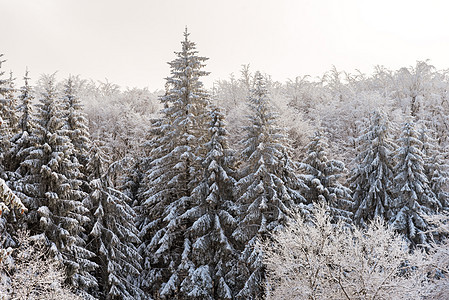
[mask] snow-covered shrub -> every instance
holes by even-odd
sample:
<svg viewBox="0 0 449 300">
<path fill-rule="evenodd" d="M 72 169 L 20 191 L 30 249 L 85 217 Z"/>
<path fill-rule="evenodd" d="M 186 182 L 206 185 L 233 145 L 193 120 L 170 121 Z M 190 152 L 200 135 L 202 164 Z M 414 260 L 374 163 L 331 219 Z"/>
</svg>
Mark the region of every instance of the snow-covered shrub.
<svg viewBox="0 0 449 300">
<path fill-rule="evenodd" d="M 45 245 L 37 240 L 33 240 L 24 232 L 19 232 L 18 242 L 19 247 L 15 249 L 9 249 L 11 256 L 7 259 L 0 262 L 0 299 L 4 300 L 15 299 L 19 299 L 72 300 L 82 299 L 67 288 L 63 284 L 65 277 L 64 271 L 61 268 L 61 264 L 56 260 L 47 258 L 49 254 Z"/>
<path fill-rule="evenodd" d="M 300 216 L 285 229 L 274 235 L 275 242 L 264 246 L 267 269 L 267 277 L 266 292 L 268 299 L 420 299 L 429 287 L 424 266 L 425 254 L 417 250 L 411 254 L 405 240 L 399 235 L 388 228 L 380 219 L 376 219 L 363 230 L 356 227 L 350 228 L 342 223 L 332 224 L 329 212 L 323 207 L 317 207 L 309 220 L 305 220 Z"/>
<path fill-rule="evenodd" d="M 429 272 L 433 281 L 430 290 L 429 299 L 447 299 L 449 292 L 449 241 L 448 237 L 449 233 L 449 213 L 445 212 L 444 214 L 434 215 L 425 217 L 426 221 L 435 227 L 435 233 L 444 237 L 437 243 L 431 243 L 429 251 L 429 263 L 428 261 Z"/>
</svg>

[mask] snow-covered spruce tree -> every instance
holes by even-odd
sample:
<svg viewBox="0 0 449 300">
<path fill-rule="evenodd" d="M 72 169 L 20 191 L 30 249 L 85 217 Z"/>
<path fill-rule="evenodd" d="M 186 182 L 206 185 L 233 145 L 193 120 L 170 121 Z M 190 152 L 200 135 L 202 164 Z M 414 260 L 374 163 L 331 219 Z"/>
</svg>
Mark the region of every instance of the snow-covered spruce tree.
<svg viewBox="0 0 449 300">
<path fill-rule="evenodd" d="M 0 77 L 0 96 L 1 94 L 4 98 L 4 95 L 7 93 L 8 89 L 8 80 Z M 4 54 L 0 53 L 0 69 L 4 62 L 6 62 L 7 61 L 3 59 Z M 3 76 L 5 72 L 4 71 L 0 71 L 0 76 Z"/>
<path fill-rule="evenodd" d="M 2 139 L 0 142 L 1 149 L 5 152 L 3 158 L 3 163 L 5 170 L 10 171 L 11 167 L 11 158 L 7 155 L 11 147 L 11 140 L 18 131 L 18 121 L 16 109 L 16 98 L 14 84 L 14 78 L 10 77 L 8 81 L 6 93 L 2 96 L 0 93 L 0 113 L 5 124 L 0 128 L 0 132 Z"/>
<path fill-rule="evenodd" d="M 432 138 L 430 129 L 429 131 L 426 126 L 421 126 L 419 129 L 419 139 L 422 144 L 421 150 L 424 156 L 424 172 L 426 175 L 431 189 L 441 204 L 442 208 L 448 210 L 449 208 L 449 194 L 448 190 L 449 178 L 449 167 L 444 158 L 445 153 L 442 151 L 441 146 L 437 143 L 436 139 Z"/>
<path fill-rule="evenodd" d="M 188 274 L 189 268 L 188 264 L 182 263 L 184 257 L 183 253 L 189 253 L 192 244 L 186 232 L 191 225 L 188 219 L 181 216 L 192 207 L 191 192 L 202 178 L 202 168 L 201 163 L 205 150 L 203 146 L 207 135 L 206 124 L 207 107 L 209 95 L 204 90 L 200 77 L 207 75 L 202 69 L 207 58 L 198 56 L 194 43 L 189 40 L 189 34 L 186 29 L 182 43 L 182 51 L 176 52 L 177 58 L 169 63 L 171 68 L 171 77 L 167 78 L 167 89 L 166 94 L 160 98 L 165 107 L 162 111 L 164 118 L 158 121 L 154 130 L 163 135 L 155 134 L 150 155 L 152 159 L 145 179 L 146 185 L 143 197 L 140 222 L 141 252 L 144 259 L 144 269 L 141 275 L 142 287 L 155 297 L 175 299 L 181 297 L 179 293 L 180 284 Z"/>
<path fill-rule="evenodd" d="M 98 295 L 102 299 L 146 299 L 144 293 L 138 286 L 137 278 L 141 270 L 141 258 L 135 245 L 139 244 L 138 232 L 134 223 L 135 213 L 129 204 L 131 200 L 126 195 L 114 188 L 110 178 L 115 169 L 123 167 L 118 161 L 106 168 L 107 162 L 100 149 L 96 147 L 92 152 L 86 169 L 90 175 L 91 194 L 83 202 L 91 213 L 92 224 L 89 235 L 88 249 L 96 254 L 95 262 L 100 266 L 95 272 L 100 290 Z"/>
<path fill-rule="evenodd" d="M 34 129 L 34 125 L 32 115 L 33 115 L 32 108 L 32 103 L 34 98 L 33 94 L 33 90 L 29 83 L 30 77 L 27 69 L 23 78 L 24 82 L 24 86 L 20 87 L 20 94 L 19 98 L 20 102 L 18 105 L 18 110 L 20 114 L 20 117 L 18 121 L 19 132 L 26 132 L 31 133 Z"/>
<path fill-rule="evenodd" d="M 197 187 L 193 189 L 191 198 L 192 206 L 182 217 L 187 219 L 192 225 L 187 229 L 186 234 L 192 243 L 189 250 L 183 253 L 182 262 L 188 269 L 188 274 L 181 284 L 182 299 L 234 299 L 234 287 L 237 273 L 235 268 L 238 255 L 231 235 L 237 224 L 237 220 L 232 216 L 235 209 L 232 192 L 235 185 L 234 172 L 232 168 L 232 154 L 227 145 L 227 134 L 224 123 L 224 115 L 216 108 L 212 107 L 209 119 L 209 141 L 205 144 L 206 155 L 203 161 L 203 178 Z"/>
<path fill-rule="evenodd" d="M 12 181 L 16 179 L 15 173 L 11 171 L 11 167 L 15 158 L 9 155 L 11 148 L 11 138 L 14 133 L 14 128 L 16 120 L 16 114 L 14 104 L 15 103 L 14 84 L 12 74 L 8 80 L 4 80 L 1 78 L 4 72 L 0 72 L 0 181 L 1 186 L 0 190 L 4 191 L 11 186 Z M 16 210 L 7 210 L 3 203 L 0 202 L 0 247 L 4 247 L 15 246 L 15 242 L 12 237 L 16 230 L 17 225 Z M 3 62 L 0 54 L 0 69 Z M 2 215 L 2 210 L 8 212 Z M 7 199 L 12 199 L 8 197 Z"/>
<path fill-rule="evenodd" d="M 29 154 L 29 150 L 31 149 L 31 140 L 30 135 L 35 131 L 35 125 L 33 115 L 32 103 L 34 98 L 32 88 L 29 84 L 28 70 L 27 70 L 24 77 L 24 85 L 20 89 L 19 102 L 17 106 L 17 110 L 20 115 L 18 121 L 18 130 L 16 135 L 11 140 L 12 143 L 11 148 L 7 156 L 11 158 L 10 165 L 11 171 L 16 172 L 20 175 L 24 175 L 23 170 L 20 169 L 20 165 Z"/>
<path fill-rule="evenodd" d="M 335 220 L 341 220 L 347 223 L 352 223 L 352 215 L 351 211 L 353 204 L 350 189 L 346 188 L 338 181 L 345 171 L 345 166 L 343 162 L 336 160 L 329 160 L 327 152 L 328 146 L 325 138 L 320 131 L 315 133 L 305 150 L 306 156 L 301 164 L 302 174 L 302 179 L 309 189 L 303 193 L 307 203 L 323 203 L 328 206 Z"/>
<path fill-rule="evenodd" d="M 3 162 L 4 168 L 9 174 L 12 169 L 12 166 L 14 159 L 13 157 L 7 156 L 12 146 L 11 139 L 15 136 L 18 131 L 18 117 L 16 109 L 16 101 L 17 103 L 16 94 L 16 90 L 14 82 L 15 80 L 11 71 L 9 78 L 6 82 L 6 88 L 2 97 L 0 94 L 0 113 L 5 123 L 0 129 L 3 133 L 2 135 L 3 139 L 0 143 L 2 147 L 5 152 L 3 158 Z M 7 178 L 10 176 L 6 175 L 4 176 Z"/>
<path fill-rule="evenodd" d="M 16 78 L 13 77 L 13 73 L 11 71 L 10 74 L 8 81 L 8 89 L 5 95 L 6 104 L 7 110 L 7 115 L 3 116 L 8 120 L 8 124 L 10 128 L 11 132 L 11 137 L 15 135 L 18 131 L 18 116 L 16 108 L 17 108 L 17 102 L 16 93 L 17 89 L 15 87 L 15 82 Z"/>
<path fill-rule="evenodd" d="M 162 229 L 163 223 L 163 219 L 160 214 L 164 211 L 164 204 L 168 206 L 170 199 L 170 191 L 164 191 L 162 186 L 152 184 L 159 176 L 164 174 L 164 170 L 161 165 L 158 165 L 163 157 L 168 155 L 169 148 L 164 145 L 169 142 L 164 138 L 170 131 L 171 126 L 168 119 L 165 118 L 153 119 L 148 141 L 143 145 L 147 159 L 142 158 L 143 176 L 134 202 L 134 209 L 137 213 L 136 224 L 139 231 L 139 237 L 142 242 L 138 249 L 143 259 L 143 268 L 139 278 L 142 289 L 149 295 L 157 294 L 162 283 L 157 283 L 157 278 L 162 278 L 162 274 L 169 276 L 167 267 L 163 268 L 158 268 L 153 261 L 153 254 L 158 244 L 150 244 L 154 237 L 155 233 Z M 153 195 L 159 193 L 165 196 L 164 198 L 152 198 Z M 146 201 L 151 198 L 151 203 Z"/>
<path fill-rule="evenodd" d="M 3 179 L 0 179 L 0 218 L 3 214 L 3 212 L 7 212 L 11 209 L 9 208 L 17 209 L 21 211 L 21 213 L 23 213 L 28 210 L 27 209 L 23 204 L 21 200 L 15 195 L 9 187 L 8 187 Z"/>
<path fill-rule="evenodd" d="M 70 76 L 64 83 L 62 97 L 62 104 L 65 115 L 66 123 L 64 127 L 71 142 L 74 148 L 74 155 L 82 166 L 86 166 L 88 153 L 91 144 L 90 137 L 87 118 L 83 112 L 83 107 L 79 98 L 77 95 L 76 84 L 76 78 Z"/>
<path fill-rule="evenodd" d="M 402 132 L 398 142 L 399 147 L 395 153 L 396 166 L 394 168 L 394 191 L 397 196 L 392 202 L 392 207 L 394 214 L 390 220 L 392 224 L 393 229 L 403 234 L 409 239 L 413 246 L 420 244 L 427 244 L 431 239 L 430 226 L 420 214 L 434 214 L 441 208 L 441 204 L 430 187 L 427 177 L 424 172 L 424 157 L 421 151 L 422 144 L 412 122 L 408 122 L 404 124 Z"/>
<path fill-rule="evenodd" d="M 354 209 L 354 222 L 358 225 L 364 225 L 367 221 L 372 220 L 377 217 L 387 221 L 392 217 L 391 207 L 394 196 L 392 191 L 393 187 L 394 172 L 393 171 L 392 153 L 395 149 L 394 143 L 390 140 L 389 131 L 389 124 L 386 116 L 381 112 L 376 112 L 372 113 L 369 126 L 357 140 L 358 147 L 357 150 L 358 154 L 355 160 L 355 166 L 352 171 L 349 181 L 353 193 Z"/>
<path fill-rule="evenodd" d="M 3 176 L 6 161 L 5 157 L 5 153 L 9 152 L 10 144 L 10 139 L 12 135 L 12 130 L 10 124 L 9 118 L 11 113 L 9 104 L 7 98 L 10 92 L 10 84 L 8 80 L 2 78 L 5 72 L 1 70 L 2 65 L 6 60 L 2 60 L 3 54 L 0 54 L 0 122 L 2 126 L 0 126 L 0 176 Z"/>
<path fill-rule="evenodd" d="M 148 162 L 148 157 L 146 157 L 143 151 L 141 156 L 133 158 L 133 161 L 131 165 L 127 167 L 124 173 L 118 180 L 117 189 L 124 193 L 131 200 L 130 204 L 133 208 L 136 213 L 136 226 L 138 229 L 139 217 L 140 213 L 139 210 L 142 206 L 140 204 L 142 200 L 141 194 L 142 188 L 144 185 L 145 166 Z"/>
<path fill-rule="evenodd" d="M 26 170 L 20 167 L 21 163 L 27 158 L 32 148 L 32 138 L 29 136 L 34 132 L 35 128 L 34 122 L 32 118 L 32 109 L 31 107 L 33 99 L 32 90 L 28 83 L 28 72 L 26 72 L 24 80 L 25 80 L 25 85 L 20 90 L 20 94 L 18 98 L 18 104 L 16 109 L 18 112 L 19 118 L 17 121 L 17 132 L 10 140 L 10 146 L 9 151 L 5 153 L 5 160 L 8 161 L 5 176 L 7 183 L 22 200 L 26 203 L 30 203 L 28 196 L 22 192 L 21 181 L 21 177 L 25 174 Z M 8 221 L 9 233 L 13 235 L 15 234 L 17 229 L 23 225 L 24 225 L 23 218 L 18 219 L 16 214 L 13 210 L 8 216 Z M 13 240 L 11 246 L 16 244 Z"/>
<path fill-rule="evenodd" d="M 10 213 L 14 214 L 17 209 L 22 215 L 27 209 L 23 204 L 19 197 L 17 197 L 3 179 L 0 178 L 0 242 L 0 262 L 8 255 L 8 251 L 3 248 L 13 246 L 15 245 L 15 243 L 11 236 L 13 229 L 9 228 L 4 213 Z M 1 115 L 0 118 L 0 127 L 5 126 L 1 121 Z"/>
<path fill-rule="evenodd" d="M 255 83 L 254 88 L 248 100 L 252 114 L 248 117 L 249 125 L 244 128 L 246 135 L 242 141 L 244 148 L 242 152 L 243 165 L 241 171 L 240 179 L 237 184 L 235 193 L 240 210 L 239 223 L 232 236 L 245 246 L 240 259 L 243 263 L 240 270 L 242 278 L 241 288 L 236 297 L 240 299 L 258 299 L 263 297 L 264 272 L 262 252 L 256 246 L 257 239 L 267 239 L 271 233 L 283 228 L 290 216 L 294 205 L 305 201 L 298 190 L 304 187 L 304 183 L 296 176 L 292 169 L 293 165 L 289 158 L 286 142 L 281 129 L 277 127 L 276 122 L 277 115 L 273 112 L 263 76 L 259 72 L 255 76 Z"/>
<path fill-rule="evenodd" d="M 10 234 L 6 229 L 6 221 L 3 217 L 5 212 L 7 213 L 12 210 L 19 210 L 22 215 L 27 209 L 23 204 L 21 200 L 17 197 L 7 185 L 4 180 L 0 178 L 0 231 L 1 235 L 0 244 L 0 262 L 7 256 L 10 251 L 7 251 L 5 248 L 15 245 L 15 243 L 12 238 Z"/>
<path fill-rule="evenodd" d="M 42 239 L 49 244 L 52 255 L 65 264 L 68 282 L 83 289 L 94 288 L 97 284 L 96 279 L 88 273 L 97 266 L 89 260 L 94 254 L 85 248 L 85 243 L 80 236 L 83 230 L 82 225 L 89 220 L 85 215 L 88 211 L 83 205 L 81 201 L 85 195 L 80 189 L 79 172 L 79 166 L 70 159 L 73 152 L 73 147 L 64 130 L 63 112 L 60 105 L 55 85 L 55 75 L 46 75 L 41 79 L 42 91 L 36 110 L 35 122 L 36 128 L 32 134 L 31 147 L 26 150 L 29 154 L 20 166 L 26 170 L 17 187 L 19 191 L 29 196 L 24 199 L 30 211 L 28 215 L 28 225 L 32 234 Z"/>
</svg>

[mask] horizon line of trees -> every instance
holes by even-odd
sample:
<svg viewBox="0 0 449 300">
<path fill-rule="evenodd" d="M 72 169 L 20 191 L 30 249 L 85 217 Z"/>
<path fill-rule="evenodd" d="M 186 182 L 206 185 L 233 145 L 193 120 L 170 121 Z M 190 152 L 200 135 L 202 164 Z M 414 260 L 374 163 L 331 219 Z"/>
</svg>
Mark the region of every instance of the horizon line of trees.
<svg viewBox="0 0 449 300">
<path fill-rule="evenodd" d="M 74 287 L 86 298 L 111 299 L 261 299 L 265 294 L 266 264 L 259 243 L 275 243 L 273 236 L 284 230 L 297 213 L 307 219 L 317 204 L 326 206 L 334 223 L 343 222 L 346 226 L 366 228 L 370 221 L 381 218 L 406 239 L 410 249 L 431 247 L 432 242 L 444 239 L 431 230 L 435 227 L 423 217 L 448 210 L 448 168 L 445 88 L 436 84 L 438 75 L 425 62 L 419 62 L 416 69 L 387 77 L 384 69 L 374 75 L 382 78 L 347 77 L 348 84 L 341 83 L 339 71 L 333 69 L 320 87 L 302 77 L 283 86 L 258 72 L 252 74 L 247 66 L 242 70 L 242 79 L 218 82 L 211 94 L 204 88 L 200 78 L 209 75 L 204 69 L 207 58 L 198 55 L 195 44 L 185 30 L 181 49 L 169 64 L 172 70 L 159 104 L 152 103 L 154 96 L 139 90 L 120 92 L 111 84 L 104 85 L 101 92 L 82 85 L 78 77 L 70 77 L 58 85 L 54 75 L 43 75 L 35 89 L 29 85 L 28 71 L 21 89 L 15 88 L 13 76 L 5 80 L 0 72 L 0 171 L 1 177 L 29 210 L 23 217 L 12 209 L 0 219 L 1 243 L 2 248 L 17 247 L 16 235 L 20 228 L 28 230 L 32 237 L 48 247 L 48 255 L 64 266 L 66 283 Z M 403 81 L 403 92 L 394 94 L 390 90 L 397 77 Z M 80 94 L 96 102 L 97 107 L 84 108 Z M 403 123 L 401 131 L 394 128 L 399 122 Z M 109 96 L 114 102 L 100 102 Z M 388 102 L 393 94 L 399 98 Z"/>
</svg>

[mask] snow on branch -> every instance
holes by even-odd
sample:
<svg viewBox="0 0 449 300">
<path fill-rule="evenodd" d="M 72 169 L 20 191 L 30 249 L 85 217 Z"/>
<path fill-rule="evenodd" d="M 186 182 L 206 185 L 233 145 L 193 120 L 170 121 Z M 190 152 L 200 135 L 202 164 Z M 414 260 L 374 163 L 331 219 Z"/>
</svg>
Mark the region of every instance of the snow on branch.
<svg viewBox="0 0 449 300">
<path fill-rule="evenodd" d="M 0 178 L 0 217 L 3 211 L 9 211 L 9 208 L 17 209 L 21 211 L 21 213 L 23 213 L 27 211 L 27 209 L 23 204 L 20 199 L 16 196 L 6 184 L 4 180 Z"/>
</svg>

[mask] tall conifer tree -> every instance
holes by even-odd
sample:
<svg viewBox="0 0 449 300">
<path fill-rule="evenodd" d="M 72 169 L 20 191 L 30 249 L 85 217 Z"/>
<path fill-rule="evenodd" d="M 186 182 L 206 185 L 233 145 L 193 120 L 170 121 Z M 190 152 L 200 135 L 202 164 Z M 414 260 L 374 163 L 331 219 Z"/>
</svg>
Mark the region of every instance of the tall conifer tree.
<svg viewBox="0 0 449 300">
<path fill-rule="evenodd" d="M 9 94 L 10 86 L 8 80 L 3 78 L 5 72 L 1 70 L 2 64 L 6 61 L 2 59 L 3 55 L 4 54 L 0 54 L 0 126 L 0 176 L 2 176 L 5 169 L 5 153 L 9 152 L 10 145 L 9 141 L 12 134 L 9 118 L 9 114 L 10 114 L 7 96 Z"/>
<path fill-rule="evenodd" d="M 394 179 L 394 189 L 397 196 L 393 202 L 393 209 L 396 211 L 390 221 L 394 229 L 403 234 L 412 242 L 412 245 L 425 244 L 429 241 L 431 233 L 429 232 L 430 226 L 426 220 L 422 217 L 422 214 L 435 214 L 442 206 L 430 187 L 428 179 L 424 172 L 424 157 L 421 151 L 422 144 L 412 122 L 406 122 L 403 127 L 402 133 L 398 141 L 399 146 L 395 156 L 396 165 L 394 169 L 396 175 Z"/>
<path fill-rule="evenodd" d="M 209 117 L 208 131 L 209 140 L 205 143 L 206 155 L 202 163 L 203 167 L 202 181 L 192 190 L 192 207 L 183 215 L 192 225 L 188 228 L 186 233 L 192 243 L 190 251 L 185 253 L 189 265 L 188 274 L 181 284 L 181 290 L 184 299 L 233 299 L 236 272 L 235 267 L 237 252 L 231 235 L 237 224 L 232 212 L 236 211 L 232 193 L 235 182 L 233 176 L 231 151 L 227 147 L 227 134 L 224 124 L 224 117 L 217 108 L 212 108 Z"/>
<path fill-rule="evenodd" d="M 126 299 L 130 300 L 145 299 L 144 293 L 139 287 L 137 278 L 141 270 L 141 258 L 136 247 L 140 242 L 135 224 L 135 213 L 129 204 L 131 200 L 123 193 L 114 188 L 110 178 L 115 171 L 123 167 L 118 161 L 106 168 L 107 161 L 100 149 L 95 148 L 91 153 L 87 169 L 90 178 L 91 194 L 83 202 L 91 212 L 91 222 L 88 247 L 92 252 L 96 253 L 96 261 L 100 268 L 95 272 L 99 285 L 99 295 L 101 299 Z"/>
<path fill-rule="evenodd" d="M 236 188 L 237 203 L 240 207 L 240 217 L 239 224 L 233 235 L 235 239 L 245 245 L 243 250 L 241 260 L 245 263 L 242 267 L 243 286 L 236 297 L 242 299 L 257 299 L 263 296 L 264 277 L 263 258 L 262 252 L 256 246 L 257 240 L 268 238 L 272 232 L 283 228 L 289 219 L 294 205 L 305 201 L 298 190 L 304 187 L 304 183 L 293 173 L 293 164 L 289 157 L 285 138 L 280 128 L 276 124 L 277 115 L 273 112 L 268 95 L 265 80 L 258 72 L 255 76 L 255 83 L 254 88 L 249 98 L 249 106 L 252 113 L 249 117 L 249 125 L 244 128 L 246 135 L 242 141 L 243 147 L 242 155 L 243 163 L 241 171 L 241 178 L 238 182 Z"/>
<path fill-rule="evenodd" d="M 324 136 L 320 132 L 316 132 L 309 143 L 306 148 L 306 156 L 301 165 L 303 179 L 308 188 L 304 195 L 308 203 L 323 203 L 329 208 L 335 221 L 340 220 L 347 223 L 352 223 L 352 215 L 351 210 L 353 205 L 351 193 L 350 189 L 343 186 L 338 180 L 342 177 L 345 171 L 345 166 L 343 162 L 336 160 L 329 160 L 327 152 L 328 146 Z"/>
<path fill-rule="evenodd" d="M 66 123 L 64 127 L 71 142 L 74 148 L 74 155 L 82 166 L 86 165 L 88 158 L 88 154 L 91 144 L 87 118 L 83 111 L 83 106 L 77 94 L 76 79 L 71 75 L 64 83 L 62 97 L 62 105 L 65 116 Z"/>
<path fill-rule="evenodd" d="M 16 78 L 13 77 L 13 74 L 11 70 L 7 85 L 7 91 L 5 95 L 6 104 L 5 102 L 6 107 L 7 115 L 4 116 L 7 118 L 11 133 L 11 138 L 16 134 L 17 134 L 19 130 L 18 125 L 18 116 L 16 108 L 17 108 L 17 101 L 16 94 L 17 90 L 15 87 L 15 82 Z"/>
<path fill-rule="evenodd" d="M 423 124 L 419 129 L 419 139 L 422 144 L 421 150 L 424 156 L 424 172 L 426 175 L 431 189 L 441 204 L 442 208 L 448 210 L 449 208 L 449 194 L 448 190 L 449 184 L 449 165 L 444 158 L 446 153 L 438 143 L 436 139 L 432 138 L 431 131 Z"/>
<path fill-rule="evenodd" d="M 381 112 L 376 112 L 371 115 L 370 125 L 362 135 L 358 139 L 358 154 L 356 159 L 355 167 L 352 171 L 350 182 L 350 187 L 353 191 L 354 210 L 354 222 L 359 225 L 379 217 L 384 220 L 389 220 L 392 216 L 391 205 L 394 197 L 393 192 L 393 181 L 394 175 L 392 159 L 392 153 L 394 150 L 394 145 L 389 136 L 389 125 L 385 116 Z"/>
<path fill-rule="evenodd" d="M 4 54 L 0 54 L 0 248 L 5 248 L 16 245 L 15 241 L 12 237 L 16 230 L 16 209 L 8 209 L 8 206 L 20 206 L 22 213 L 26 208 L 15 194 L 10 189 L 17 178 L 12 167 L 16 159 L 10 155 L 11 151 L 11 139 L 14 133 L 14 128 L 18 125 L 16 124 L 15 99 L 15 92 L 13 80 L 11 72 L 9 80 L 1 78 L 5 74 L 1 69 L 2 65 L 5 61 L 1 59 Z M 2 259 L 1 255 L 5 253 L 0 251 L 0 260 Z"/>
<path fill-rule="evenodd" d="M 32 104 L 34 97 L 32 88 L 29 84 L 30 79 L 27 70 L 24 77 L 24 84 L 20 89 L 19 102 L 17 105 L 17 110 L 19 114 L 19 117 L 17 121 L 18 132 L 12 139 L 12 147 L 7 155 L 11 158 L 11 171 L 17 172 L 18 175 L 23 176 L 25 171 L 20 168 L 21 163 L 26 159 L 31 149 L 31 139 L 30 135 L 34 133 L 35 127 L 35 122 L 33 118 L 33 109 Z"/>
<path fill-rule="evenodd" d="M 176 53 L 177 58 L 169 63 L 171 70 L 171 77 L 166 78 L 168 88 L 165 95 L 160 98 L 166 107 L 161 111 L 164 117 L 156 125 L 155 131 L 163 134 L 154 136 L 153 148 L 150 155 L 153 159 L 145 179 L 146 189 L 143 193 L 145 199 L 142 204 L 141 214 L 144 215 L 140 223 L 141 229 L 140 235 L 143 241 L 141 249 L 145 262 L 141 278 L 142 286 L 148 290 L 156 297 L 169 298 L 175 298 L 180 297 L 179 293 L 180 285 L 189 272 L 189 264 L 185 261 L 193 243 L 185 232 L 190 225 L 187 217 L 183 217 L 184 213 L 192 207 L 191 193 L 202 177 L 201 157 L 205 155 L 204 143 L 207 133 L 205 129 L 208 100 L 209 96 L 199 78 L 209 73 L 202 70 L 207 59 L 198 55 L 193 42 L 189 40 L 189 34 L 186 29 L 182 43 L 182 50 Z"/>
<path fill-rule="evenodd" d="M 97 266 L 89 260 L 94 254 L 85 248 L 85 243 L 80 235 L 83 230 L 82 225 L 89 220 L 86 216 L 87 210 L 82 204 L 84 193 L 79 189 L 80 183 L 78 179 L 79 165 L 71 161 L 70 157 L 73 152 L 73 147 L 63 128 L 64 123 L 62 111 L 55 86 L 55 79 L 52 75 L 42 77 L 43 89 L 36 110 L 35 129 L 32 135 L 31 147 L 25 151 L 30 153 L 20 165 L 26 172 L 19 183 L 22 192 L 28 195 L 27 205 L 30 210 L 29 219 L 30 230 L 49 244 L 51 253 L 65 264 L 68 281 L 72 284 L 86 289 L 95 287 L 97 283 L 95 278 L 88 273 Z"/>
</svg>

